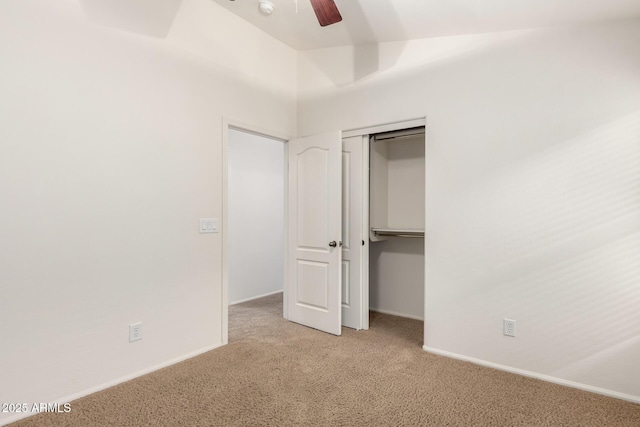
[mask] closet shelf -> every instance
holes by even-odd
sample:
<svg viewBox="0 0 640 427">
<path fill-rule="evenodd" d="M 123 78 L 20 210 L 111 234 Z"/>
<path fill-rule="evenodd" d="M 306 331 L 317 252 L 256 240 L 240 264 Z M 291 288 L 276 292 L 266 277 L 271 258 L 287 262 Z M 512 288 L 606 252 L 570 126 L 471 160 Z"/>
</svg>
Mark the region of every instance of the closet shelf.
<svg viewBox="0 0 640 427">
<path fill-rule="evenodd" d="M 375 227 L 370 229 L 375 236 L 403 237 L 412 238 L 424 238 L 425 233 L 425 229 L 411 228 L 379 228 Z"/>
</svg>

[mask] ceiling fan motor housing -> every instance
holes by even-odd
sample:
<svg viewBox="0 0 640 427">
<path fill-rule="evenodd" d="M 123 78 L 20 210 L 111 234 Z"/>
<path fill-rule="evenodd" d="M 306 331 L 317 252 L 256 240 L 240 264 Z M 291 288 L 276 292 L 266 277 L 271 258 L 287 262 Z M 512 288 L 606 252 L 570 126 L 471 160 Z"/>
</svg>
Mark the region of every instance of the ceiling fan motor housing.
<svg viewBox="0 0 640 427">
<path fill-rule="evenodd" d="M 265 0 L 260 0 L 258 3 L 260 11 L 264 14 L 267 15 L 271 15 L 275 9 L 275 5 L 271 1 Z"/>
</svg>

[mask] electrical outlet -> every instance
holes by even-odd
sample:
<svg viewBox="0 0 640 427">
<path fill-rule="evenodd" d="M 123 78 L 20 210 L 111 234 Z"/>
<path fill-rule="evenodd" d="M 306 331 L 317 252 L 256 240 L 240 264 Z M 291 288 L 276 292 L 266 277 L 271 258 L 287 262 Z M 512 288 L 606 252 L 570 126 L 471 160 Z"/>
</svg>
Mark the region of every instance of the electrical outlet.
<svg viewBox="0 0 640 427">
<path fill-rule="evenodd" d="M 142 322 L 137 322 L 139 323 L 130 324 L 129 327 L 129 342 L 133 342 L 142 339 Z"/>
<path fill-rule="evenodd" d="M 515 337 L 516 335 L 516 320 L 505 318 L 503 320 L 503 334 L 506 336 Z"/>
</svg>

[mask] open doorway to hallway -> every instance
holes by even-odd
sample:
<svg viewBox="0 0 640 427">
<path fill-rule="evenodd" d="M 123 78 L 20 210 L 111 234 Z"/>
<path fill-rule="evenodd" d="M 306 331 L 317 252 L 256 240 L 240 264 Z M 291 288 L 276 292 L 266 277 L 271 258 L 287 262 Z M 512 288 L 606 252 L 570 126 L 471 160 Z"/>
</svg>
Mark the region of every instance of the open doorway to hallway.
<svg viewBox="0 0 640 427">
<path fill-rule="evenodd" d="M 285 172 L 285 145 L 284 141 L 234 128 L 228 128 L 228 188 L 229 262 L 228 301 L 231 305 L 282 292 L 284 280 Z"/>
</svg>

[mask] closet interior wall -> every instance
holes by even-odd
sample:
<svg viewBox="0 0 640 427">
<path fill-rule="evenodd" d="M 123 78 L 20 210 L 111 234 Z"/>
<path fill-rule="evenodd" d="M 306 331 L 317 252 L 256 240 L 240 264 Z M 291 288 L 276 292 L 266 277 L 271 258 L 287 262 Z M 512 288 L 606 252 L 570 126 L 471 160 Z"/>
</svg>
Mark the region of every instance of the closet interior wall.
<svg viewBox="0 0 640 427">
<path fill-rule="evenodd" d="M 425 142 L 424 127 L 374 135 L 370 136 L 370 228 L 375 231 L 370 232 L 369 267 L 369 288 L 370 310 L 418 319 L 424 319 L 424 261 L 425 187 Z"/>
</svg>

